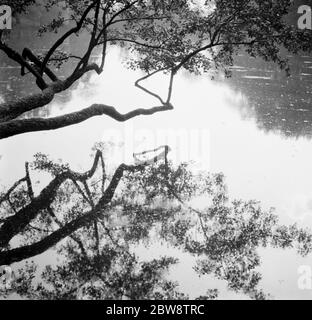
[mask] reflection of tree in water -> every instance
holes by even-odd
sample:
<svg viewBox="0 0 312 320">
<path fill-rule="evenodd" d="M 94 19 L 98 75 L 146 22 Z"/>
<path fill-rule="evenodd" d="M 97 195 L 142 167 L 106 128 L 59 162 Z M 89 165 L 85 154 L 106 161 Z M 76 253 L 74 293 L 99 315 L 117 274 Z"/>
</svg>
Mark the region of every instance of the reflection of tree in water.
<svg viewBox="0 0 312 320">
<path fill-rule="evenodd" d="M 274 65 L 241 55 L 236 58 L 236 66 L 233 71 L 233 77 L 227 81 L 234 90 L 242 93 L 248 100 L 247 104 L 241 106 L 241 111 L 244 117 L 248 118 L 252 118 L 256 120 L 258 127 L 266 131 L 276 131 L 283 135 L 293 137 L 298 137 L 303 136 L 312 137 L 312 58 L 299 56 L 295 57 L 289 57 L 290 61 L 290 70 L 291 74 L 288 78 L 285 73 L 277 69 Z"/>
<path fill-rule="evenodd" d="M 37 266 L 28 264 L 16 274 L 17 278 L 13 290 L 22 296 L 43 299 L 74 299 L 78 298 L 101 299 L 188 299 L 187 294 L 179 291 L 179 283 L 170 281 L 170 270 L 173 265 L 184 262 L 172 257 L 164 257 L 146 261 L 139 256 L 136 248 L 142 244 L 152 250 L 154 245 L 161 243 L 193 256 L 197 261 L 194 270 L 200 276 L 211 275 L 220 280 L 226 281 L 230 290 L 244 294 L 255 299 L 263 299 L 268 297 L 259 285 L 262 276 L 258 268 L 261 263 L 258 249 L 268 246 L 283 249 L 295 247 L 300 255 L 307 256 L 312 250 L 312 235 L 308 231 L 302 230 L 295 226 L 288 227 L 279 225 L 276 215 L 271 211 L 264 211 L 257 202 L 229 201 L 223 174 L 192 173 L 187 164 L 176 166 L 159 163 L 126 175 L 113 200 L 98 219 L 73 234 L 58 246 L 60 257 L 57 267 L 47 266 L 41 276 L 41 283 L 33 281 Z M 101 197 L 104 178 L 101 171 L 85 186 L 69 181 L 60 188 L 50 210 L 54 215 L 42 215 L 29 225 L 20 240 L 26 244 L 42 239 L 58 227 L 80 216 Z M 52 163 L 46 156 L 38 154 L 32 166 L 36 170 L 54 173 L 66 170 L 67 166 Z M 10 196 L 13 206 L 22 204 L 27 192 L 20 189 Z M 207 294 L 198 299 L 213 299 L 218 297 L 218 288 L 211 288 L 203 281 Z M 198 211 L 190 206 L 195 198 L 205 204 L 205 209 Z"/>
</svg>

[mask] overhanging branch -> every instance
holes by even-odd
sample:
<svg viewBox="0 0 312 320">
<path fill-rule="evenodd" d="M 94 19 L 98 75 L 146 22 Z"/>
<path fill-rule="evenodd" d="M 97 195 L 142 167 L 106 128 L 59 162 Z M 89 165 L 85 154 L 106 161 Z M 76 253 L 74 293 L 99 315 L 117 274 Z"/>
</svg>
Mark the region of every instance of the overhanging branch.
<svg viewBox="0 0 312 320">
<path fill-rule="evenodd" d="M 52 118 L 38 118 L 15 120 L 10 121 L 0 124 L 0 139 L 11 137 L 22 133 L 52 130 L 63 128 L 83 122 L 93 117 L 106 115 L 119 122 L 124 122 L 132 118 L 143 115 L 151 115 L 160 112 L 168 111 L 173 109 L 172 104 L 166 104 L 147 109 L 139 108 L 124 114 L 119 113 L 114 107 L 101 104 L 95 104 L 85 109 L 68 114 Z"/>
</svg>

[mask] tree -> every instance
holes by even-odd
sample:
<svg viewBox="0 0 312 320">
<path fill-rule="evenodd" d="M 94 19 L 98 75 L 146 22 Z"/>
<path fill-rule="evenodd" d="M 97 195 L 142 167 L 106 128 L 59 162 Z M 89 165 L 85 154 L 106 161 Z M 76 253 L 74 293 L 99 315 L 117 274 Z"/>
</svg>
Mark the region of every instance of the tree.
<svg viewBox="0 0 312 320">
<path fill-rule="evenodd" d="M 101 151 L 97 150 L 94 158 L 94 162 L 90 170 L 84 173 L 78 173 L 70 170 L 68 165 L 55 165 L 43 155 L 38 154 L 35 164 L 35 168 L 41 169 L 51 173 L 54 178 L 40 193 L 38 196 L 34 196 L 33 185 L 29 173 L 29 164 L 25 163 L 26 173 L 25 177 L 18 181 L 1 196 L 0 200 L 0 204 L 8 204 L 9 208 L 5 205 L 0 230 L 0 265 L 11 264 L 18 261 L 29 258 L 44 252 L 77 230 L 88 225 L 106 213 L 114 196 L 116 190 L 125 172 L 138 170 L 145 167 L 148 163 L 144 162 L 133 165 L 121 164 L 116 170 L 110 180 L 109 184 L 105 186 L 107 180 L 103 155 Z M 2 250 L 8 247 L 13 238 L 19 234 L 24 232 L 34 220 L 48 217 L 55 220 L 59 228 L 39 241 L 30 245 L 10 250 Z M 78 190 L 84 201 L 81 203 L 80 212 L 73 213 L 71 217 L 71 221 L 65 224 L 57 220 L 53 209 L 51 205 L 59 196 L 72 189 L 70 180 Z M 93 199 L 88 183 L 89 180 L 93 178 L 100 164 L 102 168 L 101 191 L 101 196 Z M 156 155 L 151 161 L 157 161 L 162 155 Z M 85 213 L 86 206 L 91 208 Z M 70 194 L 68 196 L 68 202 L 70 202 Z M 166 151 L 169 147 L 164 147 Z M 82 184 L 83 188 L 79 185 Z"/>
<path fill-rule="evenodd" d="M 183 68 L 190 72 L 197 73 L 213 70 L 223 70 L 229 75 L 228 67 L 232 65 L 234 55 L 240 50 L 244 50 L 252 56 L 259 56 L 266 60 L 275 62 L 282 68 L 287 69 L 287 60 L 282 58 L 281 49 L 285 48 L 292 53 L 311 50 L 311 33 L 306 30 L 299 30 L 288 24 L 284 19 L 290 9 L 292 0 L 277 1 L 273 0 L 236 0 L 231 2 L 224 0 L 205 1 L 173 0 L 156 1 L 152 0 L 119 0 L 67 1 L 49 0 L 46 5 L 47 9 L 63 5 L 70 13 L 70 18 L 66 18 L 60 13 L 48 24 L 38 30 L 41 35 L 47 32 L 61 32 L 68 21 L 72 26 L 61 35 L 43 56 L 36 55 L 30 48 L 26 48 L 20 53 L 13 49 L 5 39 L 4 31 L 0 32 L 0 50 L 21 67 L 21 76 L 30 75 L 35 79 L 40 92 L 14 101 L 8 101 L 0 106 L 0 139 L 28 132 L 56 129 L 76 124 L 95 116 L 106 115 L 118 121 L 126 121 L 134 117 L 172 110 L 173 106 L 171 102 L 174 76 Z M 104 69 L 106 53 L 111 45 L 117 45 L 127 52 L 126 63 L 129 68 L 143 70 L 144 76 L 136 82 L 136 86 L 159 101 L 159 105 L 151 108 L 139 108 L 123 115 L 114 107 L 99 103 L 88 107 L 77 112 L 53 118 L 38 118 L 20 119 L 26 112 L 43 107 L 52 101 L 56 94 L 67 90 L 85 75 L 91 72 L 102 73 Z M 143 86 L 142 82 L 160 72 L 168 75 L 168 94 L 165 99 Z M 87 33 L 90 37 L 82 56 L 60 50 L 62 44 L 69 39 Z M 69 60 L 78 62 L 65 80 L 60 80 L 55 73 L 55 65 L 60 68 Z M 37 0 L 12 1 L 13 10 L 17 14 L 34 4 L 43 5 Z M 101 52 L 101 60 L 98 64 L 91 57 L 94 51 Z"/>
<path fill-rule="evenodd" d="M 194 270 L 201 275 L 210 274 L 227 282 L 230 290 L 247 295 L 254 299 L 264 299 L 269 296 L 258 287 L 262 276 L 257 269 L 261 263 L 258 251 L 260 247 L 295 248 L 302 257 L 312 252 L 312 234 L 307 230 L 301 229 L 295 225 L 288 227 L 279 224 L 275 212 L 262 210 L 258 202 L 229 201 L 224 175 L 220 174 L 210 174 L 205 172 L 194 174 L 186 163 L 175 166 L 160 155 L 155 163 L 138 164 L 134 167 L 122 165 L 112 176 L 101 170 L 95 170 L 97 162 L 103 163 L 103 144 L 97 144 L 96 160 L 92 170 L 84 175 L 73 173 L 66 164 L 51 161 L 46 155 L 37 154 L 31 166 L 34 170 L 42 170 L 56 177 L 37 198 L 50 191 L 51 196 L 40 209 L 33 205 L 31 186 L 29 173 L 2 197 L 2 225 L 0 229 L 2 244 L 10 230 L 8 226 L 13 226 L 22 246 L 15 249 L 2 247 L 0 254 L 0 265 L 23 260 L 55 247 L 62 258 L 56 267 L 47 266 L 39 284 L 33 281 L 37 266 L 28 263 L 16 275 L 12 290 L 25 297 L 44 299 L 74 299 L 78 298 L 107 299 L 188 299 L 187 294 L 178 291 L 178 284 L 167 279 L 166 274 L 170 267 L 179 262 L 173 257 L 164 257 L 148 261 L 140 260 L 134 248 L 141 242 L 148 246 L 158 241 L 166 243 L 180 251 L 188 253 L 198 259 Z M 196 210 L 191 206 L 192 200 L 202 197 L 207 205 L 203 210 Z M 20 214 L 28 205 L 37 215 L 26 222 Z M 197 297 L 203 299 L 217 298 L 218 291 L 213 288 L 207 288 L 207 296 Z M 52 193 L 50 185 L 56 185 L 56 180 L 60 183 Z M 66 181 L 60 182 L 64 175 L 68 177 Z M 7 217 L 9 206 L 12 216 Z M 23 221 L 24 229 L 17 222 Z"/>
<path fill-rule="evenodd" d="M 163 152 L 152 157 L 150 161 L 139 161 L 134 165 L 121 164 L 111 175 L 106 172 L 102 145 L 96 146 L 92 168 L 84 173 L 73 172 L 68 164 L 56 163 L 43 154 L 37 154 L 32 165 L 25 163 L 25 176 L 0 195 L 0 266 L 31 258 L 57 246 L 67 259 L 56 269 L 48 268 L 44 274 L 42 286 L 34 288 L 31 281 L 35 269 L 31 266 L 20 272 L 24 277 L 14 288 L 21 294 L 32 296 L 37 288 L 39 297 L 55 297 L 60 291 L 60 282 L 64 283 L 62 298 L 74 298 L 86 284 L 88 293 L 94 298 L 127 297 L 138 299 L 142 297 L 183 297 L 175 284 L 164 279 L 164 272 L 177 261 L 169 257 L 140 263 L 128 245 L 148 240 L 155 229 L 160 239 L 198 258 L 197 272 L 201 274 L 213 273 L 219 278 L 227 281 L 230 288 L 256 298 L 264 298 L 265 294 L 257 288 L 261 275 L 254 270 L 260 264 L 257 247 L 269 245 L 285 248 L 296 246 L 300 254 L 305 255 L 311 252 L 312 235 L 296 226 L 288 227 L 280 226 L 274 214 L 263 211 L 257 203 L 236 201 L 229 203 L 222 175 L 194 174 L 183 164 L 175 168 L 167 161 L 168 147 L 162 147 Z M 293 53 L 311 50 L 311 33 L 305 30 L 297 30 L 284 21 L 292 0 L 272 1 L 257 0 L 213 1 L 167 0 L 162 1 L 146 0 L 90 0 L 66 1 L 48 0 L 45 8 L 60 8 L 60 13 L 49 23 L 38 30 L 40 35 L 55 32 L 57 36 L 55 43 L 41 56 L 26 47 L 20 53 L 10 45 L 7 32 L 0 31 L 0 50 L 21 67 L 21 76 L 33 77 L 39 91 L 23 98 L 0 105 L 0 139 L 33 131 L 52 130 L 76 124 L 95 116 L 105 115 L 121 122 L 142 115 L 148 115 L 174 109 L 171 100 L 175 75 L 183 68 L 196 74 L 210 70 L 223 70 L 227 76 L 237 50 L 245 50 L 248 54 L 276 62 L 282 68 L 287 69 L 287 61 L 281 56 L 281 49 L 285 48 Z M 53 118 L 23 118 L 27 112 L 42 108 L 53 100 L 56 94 L 68 90 L 90 72 L 102 73 L 106 62 L 106 54 L 111 45 L 117 45 L 127 53 L 125 61 L 128 67 L 145 73 L 136 81 L 136 86 L 159 101 L 159 105 L 151 108 L 137 108 L 123 115 L 114 107 L 98 103 L 76 112 Z M 168 77 L 168 92 L 165 98 L 143 86 L 142 82 L 159 73 Z M 81 37 L 87 34 L 89 40 L 82 55 L 61 50 L 62 43 L 73 37 Z M 50 183 L 36 195 L 30 170 L 44 171 L 52 175 Z M 43 4 L 38 0 L 11 1 L 14 14 L 23 13 L 29 6 Z M 206 196 L 211 202 L 205 210 L 197 211 L 187 203 L 198 196 Z M 76 65 L 62 81 L 55 70 L 61 68 L 69 61 L 76 61 Z M 113 273 L 116 263 L 124 265 L 119 274 Z M 67 20 L 62 13 L 62 5 L 71 13 Z M 101 52 L 100 61 L 93 61 L 93 52 Z M 216 292 L 212 289 L 203 298 L 215 297 Z M 65 276 L 65 270 L 73 271 L 78 277 Z M 138 284 L 137 290 L 133 290 L 134 282 Z M 199 234 L 197 239 L 191 235 Z"/>
</svg>

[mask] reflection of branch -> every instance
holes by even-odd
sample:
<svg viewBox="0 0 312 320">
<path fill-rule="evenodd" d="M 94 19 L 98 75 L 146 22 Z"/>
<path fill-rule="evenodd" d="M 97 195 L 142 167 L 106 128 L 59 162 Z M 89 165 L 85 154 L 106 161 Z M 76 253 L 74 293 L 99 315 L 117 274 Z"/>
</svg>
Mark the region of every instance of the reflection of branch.
<svg viewBox="0 0 312 320">
<path fill-rule="evenodd" d="M 153 164 L 158 161 L 162 159 L 166 159 L 168 153 L 171 150 L 169 146 L 162 146 L 155 149 L 146 151 L 139 153 L 134 153 L 133 155 L 135 162 L 136 165 L 146 165 Z M 141 160 L 137 157 L 139 156 L 143 156 L 150 153 L 154 153 L 162 149 L 163 149 L 164 149 L 164 151 L 158 155 L 153 157 L 152 159 Z"/>
<path fill-rule="evenodd" d="M 51 230 L 39 228 L 34 226 L 31 224 L 29 224 L 30 229 L 32 229 L 36 231 L 45 233 L 49 233 Z"/>
<path fill-rule="evenodd" d="M 169 182 L 167 182 L 167 186 L 171 194 L 185 207 L 197 215 L 199 219 L 200 225 L 207 242 L 209 242 L 209 238 L 207 233 L 208 231 L 204 224 L 203 217 L 203 215 L 201 211 L 195 209 L 189 205 L 184 202 L 175 192 Z"/>
<path fill-rule="evenodd" d="M 94 231 L 95 243 L 95 247 L 98 257 L 100 254 L 100 242 L 98 228 L 97 222 L 98 221 L 94 220 Z M 92 197 L 92 194 L 89 188 L 87 181 L 83 181 L 83 184 L 87 194 L 87 196 L 91 205 L 92 210 L 94 210 L 95 209 L 95 205 L 94 201 Z M 103 162 L 103 157 L 101 157 L 101 158 Z"/>
<path fill-rule="evenodd" d="M 26 178 L 25 177 L 16 182 L 14 184 L 0 199 L 0 204 L 5 201 L 9 199 L 11 193 L 22 183 L 26 181 Z"/>
<path fill-rule="evenodd" d="M 118 241 L 114 239 L 113 235 L 112 234 L 110 229 L 106 227 L 104 222 L 102 222 L 102 225 L 107 235 L 111 241 L 113 245 L 115 245 L 120 251 L 124 253 L 130 257 L 132 257 L 132 254 L 124 247 L 118 243 Z"/>
<path fill-rule="evenodd" d="M 53 220 L 58 226 L 58 227 L 62 228 L 64 227 L 63 223 L 59 220 L 53 211 L 50 205 L 47 209 L 48 212 L 50 216 Z M 83 244 L 81 240 L 76 236 L 72 234 L 70 237 L 74 242 L 76 242 L 81 251 L 81 253 L 85 256 L 87 256 L 87 254 Z"/>
<path fill-rule="evenodd" d="M 209 238 L 207 234 L 207 228 L 204 226 L 203 215 L 201 211 L 195 209 L 184 202 L 177 194 L 174 190 L 173 186 L 169 183 L 168 174 L 168 158 L 167 160 L 168 153 L 170 150 L 171 149 L 167 146 L 165 146 L 165 154 L 164 152 L 166 167 L 166 184 L 169 191 L 174 197 L 180 203 L 185 207 L 191 211 L 197 214 L 199 219 L 202 230 L 207 241 L 208 243 L 209 239 Z M 155 152 L 157 150 L 156 148 Z"/>
<path fill-rule="evenodd" d="M 34 193 L 31 180 L 29 172 L 29 164 L 27 161 L 25 164 L 26 177 L 25 177 L 27 185 L 28 193 L 29 197 L 31 201 L 34 199 Z"/>
<path fill-rule="evenodd" d="M 29 173 L 29 165 L 26 161 L 25 166 L 26 176 L 23 178 L 22 178 L 13 184 L 13 185 L 0 199 L 0 204 L 5 201 L 9 201 L 10 203 L 10 196 L 13 191 L 21 184 L 24 182 L 26 182 L 27 183 L 28 193 L 30 200 L 33 200 L 34 195 L 32 187 L 32 185 Z"/>
<path fill-rule="evenodd" d="M 39 212 L 47 208 L 53 201 L 55 197 L 57 191 L 60 186 L 67 180 L 72 180 L 83 181 L 93 176 L 96 170 L 101 154 L 100 150 L 96 154 L 92 168 L 88 171 L 84 173 L 77 173 L 73 171 L 69 170 L 64 172 L 53 179 L 47 187 L 43 189 L 39 195 L 29 204 L 20 210 L 0 227 L 0 247 L 7 245 L 12 238 L 26 227 L 32 220 L 36 218 Z"/>
<path fill-rule="evenodd" d="M 80 229 L 89 226 L 96 219 L 100 218 L 108 207 L 123 176 L 125 171 L 132 172 L 146 167 L 142 165 L 136 166 L 130 166 L 122 163 L 115 172 L 105 192 L 93 209 L 65 225 L 42 240 L 36 243 L 26 246 L 6 251 L 0 252 L 0 265 L 10 264 L 41 254 L 55 245 L 60 241 Z M 98 150 L 92 169 L 86 173 L 80 174 L 68 171 L 55 178 L 42 192 L 38 197 L 33 200 L 31 204 L 27 206 L 27 210 L 23 209 L 17 214 L 11 218 L 0 228 L 0 244 L 4 248 L 8 243 L 18 232 L 23 230 L 27 226 L 31 220 L 35 218 L 40 210 L 48 207 L 53 200 L 57 189 L 64 181 L 73 177 L 81 182 L 88 178 L 92 177 L 97 167 L 101 152 Z M 42 202 L 43 199 L 48 201 Z"/>
<path fill-rule="evenodd" d="M 77 181 L 73 180 L 72 180 L 77 189 L 82 196 L 85 200 L 86 202 L 90 204 L 90 207 L 92 207 L 92 203 L 91 203 L 89 198 L 87 197 L 82 189 L 79 185 Z"/>
<path fill-rule="evenodd" d="M 106 175 L 105 165 L 103 155 L 101 157 L 102 174 L 102 194 L 104 194 L 105 190 L 105 185 L 107 176 Z"/>
<path fill-rule="evenodd" d="M 97 256 L 100 256 L 100 241 L 98 227 L 97 220 L 94 220 L 94 229 L 95 243 L 95 247 L 97 254 Z"/>
</svg>

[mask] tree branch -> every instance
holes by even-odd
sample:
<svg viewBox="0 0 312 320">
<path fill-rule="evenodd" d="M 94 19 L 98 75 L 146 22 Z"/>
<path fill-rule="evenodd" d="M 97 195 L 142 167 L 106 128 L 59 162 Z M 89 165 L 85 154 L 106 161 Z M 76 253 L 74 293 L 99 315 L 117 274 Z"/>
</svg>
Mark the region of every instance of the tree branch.
<svg viewBox="0 0 312 320">
<path fill-rule="evenodd" d="M 36 77 L 37 81 L 37 84 L 40 89 L 43 90 L 47 88 L 47 85 L 44 80 L 41 74 L 34 69 L 21 55 L 8 46 L 2 42 L 0 42 L 0 50 L 1 50 L 11 59 L 16 62 L 23 68 L 25 68 Z"/>
<path fill-rule="evenodd" d="M 34 55 L 30 49 L 26 48 L 25 47 L 22 53 L 22 57 L 26 60 L 27 58 L 37 66 L 38 68 L 42 68 L 42 62 Z M 58 79 L 56 75 L 46 66 L 45 65 L 43 72 L 44 73 L 48 74 L 47 75 L 53 82 L 58 81 Z M 21 74 L 23 77 L 25 74 L 25 70 L 24 72 L 25 67 L 23 66 L 22 65 Z"/>
<path fill-rule="evenodd" d="M 0 265 L 9 265 L 15 262 L 21 261 L 25 259 L 33 257 L 42 253 L 56 245 L 60 241 L 73 233 L 84 227 L 87 227 L 97 219 L 103 216 L 105 210 L 111 201 L 119 184 L 119 183 L 123 176 L 125 171 L 134 172 L 134 171 L 145 167 L 144 165 L 134 166 L 130 166 L 122 163 L 115 172 L 108 187 L 107 188 L 94 209 L 82 215 L 82 216 L 67 224 L 44 239 L 34 244 L 10 250 L 6 251 L 0 252 Z M 87 173 L 88 174 L 92 173 L 92 169 Z M 78 175 L 85 177 L 86 174 Z M 156 156 L 154 162 L 158 159 Z"/>
<path fill-rule="evenodd" d="M 101 104 L 95 104 L 83 110 L 60 116 L 52 118 L 38 118 L 15 120 L 10 121 L 0 124 L 0 139 L 11 137 L 22 133 L 53 130 L 77 124 L 85 121 L 93 117 L 98 116 L 106 115 L 120 122 L 124 122 L 132 118 L 143 115 L 151 115 L 160 112 L 168 111 L 173 109 L 173 105 L 164 103 L 164 105 L 147 109 L 139 108 L 124 114 L 119 113 L 114 107 Z"/>
<path fill-rule="evenodd" d="M 32 202 L 20 210 L 13 216 L 8 219 L 0 228 L 0 248 L 6 246 L 12 238 L 24 229 L 32 220 L 36 218 L 39 212 L 49 207 L 54 200 L 56 193 L 58 189 L 66 180 L 70 180 L 83 181 L 90 178 L 94 175 L 100 159 L 101 153 L 99 150 L 96 154 L 92 168 L 88 172 L 84 173 L 77 173 L 73 171 L 69 170 L 64 172 L 53 179 L 46 188 L 44 188 L 38 196 L 34 198 Z"/>
<path fill-rule="evenodd" d="M 76 242 L 81 251 L 81 253 L 85 256 L 87 256 L 87 253 L 81 240 L 76 236 L 72 234 L 70 237 L 74 242 Z M 51 207 L 50 206 L 46 209 L 53 220 L 58 226 L 59 228 L 63 228 L 64 226 L 63 224 L 57 217 L 54 213 Z"/>
<path fill-rule="evenodd" d="M 65 40 L 73 34 L 77 33 L 81 29 L 86 18 L 91 10 L 98 0 L 94 0 L 87 8 L 83 14 L 81 18 L 75 27 L 66 32 L 63 36 L 58 39 L 50 49 L 46 55 L 42 63 L 42 66 L 40 72 L 42 75 L 45 68 L 49 61 L 49 60 L 60 45 L 62 45 Z"/>
</svg>

